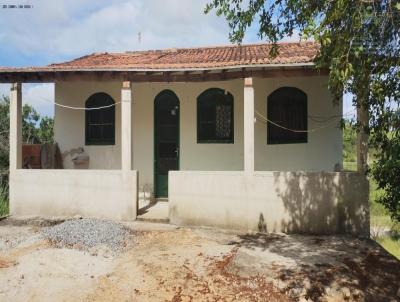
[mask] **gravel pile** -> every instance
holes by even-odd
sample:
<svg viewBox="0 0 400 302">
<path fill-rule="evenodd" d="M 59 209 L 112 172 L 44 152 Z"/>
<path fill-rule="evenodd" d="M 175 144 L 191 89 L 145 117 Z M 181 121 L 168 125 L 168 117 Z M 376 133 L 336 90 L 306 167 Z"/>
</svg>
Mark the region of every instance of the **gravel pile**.
<svg viewBox="0 0 400 302">
<path fill-rule="evenodd" d="M 50 227 L 42 231 L 43 236 L 54 244 L 59 247 L 73 247 L 85 250 L 89 250 L 98 246 L 102 246 L 114 251 L 118 251 L 125 247 L 125 241 L 130 231 L 121 224 L 115 222 L 104 220 L 88 218 L 83 219 L 78 219 L 68 220 L 62 223 L 52 227 Z"/>
</svg>

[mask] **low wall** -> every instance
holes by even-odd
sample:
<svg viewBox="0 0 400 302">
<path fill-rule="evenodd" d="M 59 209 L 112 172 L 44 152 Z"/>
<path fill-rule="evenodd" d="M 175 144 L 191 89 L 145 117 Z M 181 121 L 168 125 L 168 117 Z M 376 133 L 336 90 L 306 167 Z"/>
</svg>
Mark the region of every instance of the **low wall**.
<svg viewBox="0 0 400 302">
<path fill-rule="evenodd" d="M 95 217 L 122 220 L 132 220 L 136 218 L 138 171 L 123 172 L 119 170 L 26 170 L 20 169 L 11 172 L 10 179 L 10 213 L 15 216 L 40 216 L 44 217 L 55 216 L 69 216 L 80 215 L 88 217 Z"/>
<path fill-rule="evenodd" d="M 364 236 L 369 236 L 369 206 L 368 201 L 369 185 L 366 177 L 357 173 L 291 172 L 257 172 L 252 175 L 246 175 L 242 172 L 210 172 L 188 171 L 175 171 L 169 173 L 169 188 L 170 222 L 177 225 L 187 225 L 210 226 L 251 231 L 322 234 L 347 233 Z"/>
</svg>

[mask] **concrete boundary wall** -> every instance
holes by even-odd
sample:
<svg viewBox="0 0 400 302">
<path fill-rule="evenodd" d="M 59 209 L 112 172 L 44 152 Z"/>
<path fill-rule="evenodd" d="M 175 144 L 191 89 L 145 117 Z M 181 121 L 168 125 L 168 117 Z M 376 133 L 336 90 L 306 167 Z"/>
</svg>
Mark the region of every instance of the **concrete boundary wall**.
<svg viewBox="0 0 400 302">
<path fill-rule="evenodd" d="M 369 236 L 369 206 L 368 201 L 369 185 L 366 177 L 357 173 L 327 172 L 256 172 L 251 175 L 246 175 L 242 172 L 196 171 L 174 171 L 169 173 L 169 188 L 170 218 L 171 223 L 178 225 L 189 225 L 218 227 L 251 231 L 300 233 L 321 234 L 348 233 L 364 236 Z"/>
<path fill-rule="evenodd" d="M 25 170 L 19 169 L 11 172 L 10 179 L 10 213 L 14 216 L 39 216 L 43 217 L 58 216 L 68 216 L 81 215 L 87 217 L 93 217 L 123 220 L 132 220 L 136 219 L 138 176 L 137 171 L 124 172 L 120 170 Z"/>
</svg>

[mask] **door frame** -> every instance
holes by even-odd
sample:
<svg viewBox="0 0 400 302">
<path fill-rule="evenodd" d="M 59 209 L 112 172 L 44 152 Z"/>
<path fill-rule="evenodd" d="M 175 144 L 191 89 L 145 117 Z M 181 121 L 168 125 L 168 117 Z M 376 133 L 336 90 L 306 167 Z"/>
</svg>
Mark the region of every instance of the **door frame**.
<svg viewBox="0 0 400 302">
<path fill-rule="evenodd" d="M 155 199 L 160 198 L 169 198 L 167 197 L 163 197 L 157 196 L 157 157 L 158 159 L 157 152 L 157 109 L 156 105 L 157 103 L 157 99 L 163 95 L 166 94 L 176 99 L 178 103 L 178 114 L 177 137 L 177 145 L 178 149 L 177 160 L 177 170 L 181 169 L 180 168 L 180 155 L 181 151 L 180 146 L 180 116 L 181 118 L 180 109 L 180 101 L 178 97 L 175 92 L 169 89 L 164 89 L 157 94 L 154 99 L 153 104 L 153 185 L 154 197 Z M 169 177 L 168 180 L 169 183 Z"/>
</svg>

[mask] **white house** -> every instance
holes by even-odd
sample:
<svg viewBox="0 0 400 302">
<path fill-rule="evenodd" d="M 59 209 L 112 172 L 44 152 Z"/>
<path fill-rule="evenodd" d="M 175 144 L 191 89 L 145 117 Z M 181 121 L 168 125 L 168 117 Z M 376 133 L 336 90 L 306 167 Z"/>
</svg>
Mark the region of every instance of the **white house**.
<svg viewBox="0 0 400 302">
<path fill-rule="evenodd" d="M 342 172 L 342 132 L 339 125 L 343 105 L 334 103 L 328 89 L 328 70 L 317 70 L 312 62 L 320 49 L 315 42 L 280 43 L 278 57 L 269 58 L 270 45 L 264 44 L 110 53 L 96 53 L 67 62 L 43 67 L 0 69 L 0 82 L 14 83 L 11 92 L 10 208 L 12 216 L 31 215 L 48 216 L 79 215 L 128 220 L 137 219 L 138 198 L 168 199 L 169 219 L 172 224 L 214 226 L 236 229 L 291 232 L 368 234 L 368 184 L 361 165 L 366 148 L 359 148 L 359 172 Z M 64 156 L 64 170 L 21 170 L 21 83 L 50 82 L 55 83 L 55 138 Z M 75 169 L 68 152 L 81 146 L 89 157 L 87 169 Z M 360 147 L 366 142 L 361 139 Z"/>
</svg>

